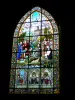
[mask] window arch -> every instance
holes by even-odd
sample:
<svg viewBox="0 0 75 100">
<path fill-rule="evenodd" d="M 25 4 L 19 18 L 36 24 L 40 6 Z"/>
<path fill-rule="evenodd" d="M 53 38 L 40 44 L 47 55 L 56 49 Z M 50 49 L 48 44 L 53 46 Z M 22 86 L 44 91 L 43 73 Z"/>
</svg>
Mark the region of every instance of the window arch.
<svg viewBox="0 0 75 100">
<path fill-rule="evenodd" d="M 35 7 L 32 9 L 24 15 L 18 23 L 13 36 L 12 57 L 11 60 L 10 80 L 9 89 L 9 93 L 14 93 L 31 94 L 36 93 L 36 94 L 40 93 L 41 94 L 45 93 L 48 94 L 59 93 L 59 34 L 57 25 L 53 17 L 47 11 L 42 8 L 38 7 Z"/>
</svg>

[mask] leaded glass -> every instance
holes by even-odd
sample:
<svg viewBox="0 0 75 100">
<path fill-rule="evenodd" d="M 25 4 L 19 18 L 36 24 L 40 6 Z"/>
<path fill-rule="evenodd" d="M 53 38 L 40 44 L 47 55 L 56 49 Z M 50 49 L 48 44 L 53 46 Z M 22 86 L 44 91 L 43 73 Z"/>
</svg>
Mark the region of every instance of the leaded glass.
<svg viewBox="0 0 75 100">
<path fill-rule="evenodd" d="M 48 35 L 53 34 L 53 31 L 50 21 L 42 21 L 42 35 Z"/>
<path fill-rule="evenodd" d="M 54 89 L 54 94 L 59 94 L 60 92 L 61 91 L 57 88 L 58 89 Z"/>
<path fill-rule="evenodd" d="M 11 63 L 16 63 L 16 53 L 12 53 L 12 56 Z"/>
<path fill-rule="evenodd" d="M 19 30 L 21 26 L 21 24 L 18 24 L 16 27 L 14 34 L 14 37 L 17 37 L 18 35 Z"/>
<path fill-rule="evenodd" d="M 42 21 L 49 20 L 46 16 L 42 14 Z"/>
<path fill-rule="evenodd" d="M 41 13 L 37 11 L 36 11 L 32 13 L 31 16 L 31 22 L 34 21 L 41 21 Z"/>
<path fill-rule="evenodd" d="M 58 68 L 54 68 L 54 87 L 58 88 L 59 86 L 59 68 L 57 67 Z"/>
<path fill-rule="evenodd" d="M 23 23 L 22 26 L 19 31 L 19 38 L 23 33 L 25 36 L 29 36 L 30 24 L 31 23 Z"/>
<path fill-rule="evenodd" d="M 9 94 L 13 94 L 14 93 L 14 89 L 9 89 Z"/>
<path fill-rule="evenodd" d="M 46 10 L 42 9 L 42 13 L 50 20 L 52 19 L 53 21 L 53 18 Z"/>
<path fill-rule="evenodd" d="M 10 78 L 9 89 L 9 93 L 11 94 L 15 93 L 16 94 L 54 94 L 52 93 L 56 94 L 59 93 L 59 38 L 58 27 L 54 19 L 51 14 L 50 14 L 45 10 L 39 7 L 35 7 L 33 8 L 23 16 L 16 27 L 13 38 L 12 52 L 11 63 Z"/>
<path fill-rule="evenodd" d="M 36 68 L 36 70 L 34 67 L 33 69 L 29 69 L 28 72 L 29 73 L 28 76 L 28 88 L 39 88 L 40 78 L 39 80 L 40 76 L 40 69 Z"/>
<path fill-rule="evenodd" d="M 13 38 L 13 43 L 12 52 L 16 52 L 17 50 L 17 38 Z"/>
<path fill-rule="evenodd" d="M 15 69 L 11 69 L 10 72 L 10 85 L 9 83 L 10 87 L 9 85 L 10 88 L 14 88 L 14 83 L 15 85 L 14 81 L 15 83 Z"/>
<path fill-rule="evenodd" d="M 11 63 L 11 68 L 16 68 L 16 65 L 18 64 L 14 63 Z"/>
<path fill-rule="evenodd" d="M 53 89 L 41 89 L 40 92 L 40 94 L 53 94 Z"/>
<path fill-rule="evenodd" d="M 41 71 L 41 88 L 52 88 L 53 86 L 53 68 L 42 68 Z"/>
<path fill-rule="evenodd" d="M 34 7 L 31 11 L 31 13 L 35 11 L 37 11 L 41 12 L 41 8 L 39 7 Z"/>
<path fill-rule="evenodd" d="M 15 84 L 15 88 L 26 88 L 27 86 L 27 69 L 16 69 L 16 75 Z"/>
</svg>

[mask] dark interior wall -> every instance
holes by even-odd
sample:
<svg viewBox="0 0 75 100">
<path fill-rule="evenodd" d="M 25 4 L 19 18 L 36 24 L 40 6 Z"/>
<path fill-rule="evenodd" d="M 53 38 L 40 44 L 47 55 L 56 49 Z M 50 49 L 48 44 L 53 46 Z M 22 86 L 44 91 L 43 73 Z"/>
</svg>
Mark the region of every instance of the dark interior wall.
<svg viewBox="0 0 75 100">
<path fill-rule="evenodd" d="M 9 84 L 10 74 L 11 62 L 12 48 L 13 34 L 15 29 L 18 22 L 22 17 L 25 13 L 26 13 L 31 9 L 36 6 L 38 6 L 48 11 L 54 18 L 57 23 L 57 25 L 61 27 L 61 34 L 60 36 L 62 37 L 60 41 L 62 41 L 62 39 L 63 37 L 65 41 L 65 37 L 63 36 L 65 33 L 64 28 L 67 22 L 67 15 L 66 13 L 67 9 L 65 4 L 63 2 L 64 6 L 63 8 L 62 4 L 63 3 L 55 0 L 53 1 L 54 0 L 50 1 L 51 0 L 47 1 L 39 2 L 40 1 L 36 2 L 37 1 L 33 2 L 31 0 L 31 2 L 26 0 L 26 3 L 25 1 L 23 2 L 24 1 L 13 2 L 9 1 L 4 7 L 3 14 L 4 27 L 3 29 L 4 33 L 3 35 L 5 43 L 3 43 L 2 47 L 5 48 L 1 51 L 4 52 L 2 58 L 0 59 L 3 59 L 2 68 L 3 71 L 1 71 L 1 89 L 0 91 L 3 93 L 7 94 L 9 90 Z M 61 63 L 60 69 L 62 69 L 61 74 L 63 73 L 63 69 L 64 67 Z M 64 46 L 62 42 L 60 47 L 63 47 Z M 63 67 L 63 68 L 61 67 L 62 65 Z M 63 51 L 62 49 L 61 51 Z M 63 55 L 62 53 L 61 55 Z"/>
</svg>

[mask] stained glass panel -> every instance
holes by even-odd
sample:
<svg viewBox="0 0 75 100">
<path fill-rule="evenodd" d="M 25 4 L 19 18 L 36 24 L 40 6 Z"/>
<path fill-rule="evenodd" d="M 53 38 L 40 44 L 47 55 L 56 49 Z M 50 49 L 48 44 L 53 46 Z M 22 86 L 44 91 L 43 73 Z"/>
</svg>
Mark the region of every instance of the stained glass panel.
<svg viewBox="0 0 75 100">
<path fill-rule="evenodd" d="M 32 22 L 31 25 L 30 36 L 37 36 L 41 34 L 41 22 Z"/>
<path fill-rule="evenodd" d="M 14 34 L 14 37 L 17 37 L 19 32 L 19 30 L 22 24 L 18 24 L 16 27 Z"/>
<path fill-rule="evenodd" d="M 12 53 L 12 56 L 11 63 L 16 63 L 16 53 Z"/>
<path fill-rule="evenodd" d="M 54 89 L 54 94 L 59 94 L 60 92 L 58 88 L 56 89 Z"/>
<path fill-rule="evenodd" d="M 16 68 L 16 65 L 18 64 L 14 63 L 11 63 L 11 68 Z"/>
<path fill-rule="evenodd" d="M 51 21 L 42 21 L 42 35 L 48 35 L 53 34 L 53 31 L 52 26 L 50 22 Z"/>
<path fill-rule="evenodd" d="M 55 68 L 54 69 L 54 86 L 55 88 L 59 88 L 59 67 Z"/>
<path fill-rule="evenodd" d="M 13 43 L 12 52 L 16 52 L 17 50 L 17 38 L 13 38 Z"/>
<path fill-rule="evenodd" d="M 10 82 L 9 86 L 10 88 L 9 90 L 10 94 L 14 94 L 12 93 L 19 94 L 53 94 L 58 94 L 59 92 L 59 37 L 58 28 L 56 23 L 54 19 L 46 10 L 42 9 L 39 7 L 35 7 L 28 12 L 22 17 L 17 26 L 14 33 L 12 51 L 11 65 L 10 76 Z"/>
<path fill-rule="evenodd" d="M 9 89 L 9 94 L 13 94 L 14 93 L 14 89 Z"/>
<path fill-rule="evenodd" d="M 30 27 L 30 23 L 26 23 L 22 24 L 22 28 L 21 26 L 19 33 L 19 37 L 22 37 L 22 33 L 24 36 L 29 36 Z"/>
<path fill-rule="evenodd" d="M 28 76 L 28 88 L 39 88 L 39 84 L 40 80 L 39 81 L 40 73 L 40 69 L 36 68 L 36 70 L 34 67 L 33 69 L 29 69 L 28 72 L 29 73 Z"/>
<path fill-rule="evenodd" d="M 52 20 L 51 23 L 53 27 L 54 34 L 58 34 L 58 29 L 56 24 L 54 20 Z"/>
<path fill-rule="evenodd" d="M 42 14 L 42 21 L 49 20 L 46 16 Z"/>
<path fill-rule="evenodd" d="M 53 18 L 46 10 L 42 9 L 42 13 L 50 20 L 52 19 L 53 21 Z"/>
<path fill-rule="evenodd" d="M 21 89 L 23 88 L 19 89 L 20 88 L 16 89 L 15 90 L 15 94 L 27 94 L 27 89 Z"/>
<path fill-rule="evenodd" d="M 41 13 L 36 11 L 32 13 L 31 16 L 31 22 L 34 21 L 41 21 Z"/>
<path fill-rule="evenodd" d="M 40 94 L 53 94 L 53 89 L 48 88 L 50 89 L 42 89 L 44 88 L 40 89 Z"/>
<path fill-rule="evenodd" d="M 28 93 L 31 94 L 39 94 L 39 89 L 28 89 Z"/>
<path fill-rule="evenodd" d="M 15 69 L 11 69 L 10 72 L 10 82 L 9 86 L 10 88 L 14 88 L 15 80 Z"/>
<path fill-rule="evenodd" d="M 53 86 L 53 68 L 41 68 L 41 88 L 52 88 Z"/>
<path fill-rule="evenodd" d="M 41 8 L 39 7 L 34 7 L 31 11 L 31 13 L 35 11 L 37 11 L 41 12 Z"/>
<path fill-rule="evenodd" d="M 28 17 L 27 18 L 24 22 L 30 22 L 30 16 Z"/>
<path fill-rule="evenodd" d="M 27 86 L 27 69 L 16 69 L 16 74 L 15 87 L 18 88 L 26 88 Z"/>
</svg>

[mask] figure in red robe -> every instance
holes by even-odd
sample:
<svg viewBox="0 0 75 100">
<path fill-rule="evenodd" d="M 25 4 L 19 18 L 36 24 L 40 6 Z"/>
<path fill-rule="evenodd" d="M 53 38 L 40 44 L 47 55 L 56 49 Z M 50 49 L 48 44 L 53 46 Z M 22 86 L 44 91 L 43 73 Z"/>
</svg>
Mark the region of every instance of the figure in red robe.
<svg viewBox="0 0 75 100">
<path fill-rule="evenodd" d="M 28 53 L 30 46 L 29 41 L 24 41 L 23 45 L 23 49 L 24 57 L 24 59 L 26 55 L 29 55 L 29 51 Z"/>
</svg>

